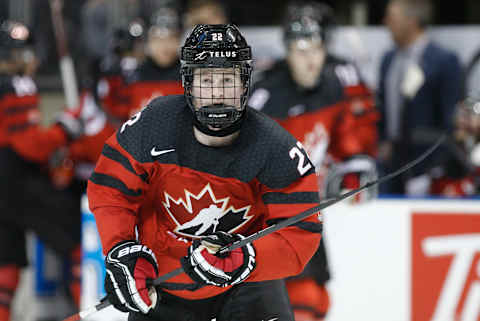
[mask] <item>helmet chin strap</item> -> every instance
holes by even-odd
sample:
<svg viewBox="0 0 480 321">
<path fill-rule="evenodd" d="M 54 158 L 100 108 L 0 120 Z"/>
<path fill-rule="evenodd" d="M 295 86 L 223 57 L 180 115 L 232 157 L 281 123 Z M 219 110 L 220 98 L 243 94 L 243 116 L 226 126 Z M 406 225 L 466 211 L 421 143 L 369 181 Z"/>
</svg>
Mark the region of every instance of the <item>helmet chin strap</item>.
<svg viewBox="0 0 480 321">
<path fill-rule="evenodd" d="M 194 124 L 197 129 L 205 135 L 217 137 L 225 137 L 239 130 L 246 115 L 245 108 L 241 111 L 236 110 L 236 108 L 232 106 L 227 106 L 223 104 L 212 104 L 214 105 L 203 106 L 197 110 L 192 106 L 191 107 L 194 114 Z M 218 130 L 210 129 L 212 128 L 218 128 Z"/>
<path fill-rule="evenodd" d="M 224 137 L 234 133 L 238 131 L 241 127 L 245 118 L 245 116 L 239 119 L 239 120 L 228 126 L 219 130 L 212 130 L 208 128 L 209 127 L 205 125 L 198 121 L 197 117 L 194 116 L 194 122 L 193 120 L 194 125 L 198 130 L 204 134 L 209 136 L 220 137 Z"/>
</svg>

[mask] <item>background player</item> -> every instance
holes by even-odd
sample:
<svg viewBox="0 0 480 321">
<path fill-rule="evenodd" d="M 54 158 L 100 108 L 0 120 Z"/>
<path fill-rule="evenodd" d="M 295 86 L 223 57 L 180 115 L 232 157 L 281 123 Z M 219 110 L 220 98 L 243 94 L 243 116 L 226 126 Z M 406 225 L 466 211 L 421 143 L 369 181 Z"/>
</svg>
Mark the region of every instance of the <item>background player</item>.
<svg viewBox="0 0 480 321">
<path fill-rule="evenodd" d="M 170 95 L 183 93 L 179 73 L 180 67 L 178 53 L 182 32 L 182 27 L 179 13 L 177 7 L 162 7 L 152 14 L 150 24 L 147 33 L 147 38 L 145 46 L 145 59 L 126 79 L 127 85 L 122 95 L 127 97 L 126 106 L 122 106 L 118 104 L 115 108 L 120 119 L 125 121 L 148 104 L 149 101 L 158 96 Z"/>
<path fill-rule="evenodd" d="M 60 118 L 46 133 L 40 124 L 41 114 L 38 107 L 39 97 L 34 78 L 35 60 L 29 47 L 30 30 L 24 25 L 14 21 L 4 21 L 0 26 L 0 206 L 0 241 L 4 248 L 0 256 L 0 289 L 2 296 L 0 307 L 0 320 L 10 320 L 10 305 L 18 284 L 20 269 L 27 264 L 25 231 L 33 230 L 39 238 L 63 257 L 71 260 L 71 274 L 68 279 L 72 297 L 78 300 L 79 292 L 79 274 L 80 254 L 80 204 L 79 199 L 80 189 L 78 184 L 71 184 L 66 188 L 58 189 L 51 181 L 48 169 L 48 162 L 57 145 L 67 144 L 70 139 L 80 136 L 83 129 L 74 118 L 67 122 Z M 40 145 L 36 139 L 44 138 L 43 134 L 49 135 L 47 139 Z"/>
<path fill-rule="evenodd" d="M 301 142 L 316 166 L 320 181 L 321 194 L 330 198 L 346 190 L 355 188 L 376 177 L 376 167 L 373 158 L 376 151 L 376 123 L 377 116 L 373 103 L 372 93 L 366 86 L 353 65 L 330 54 L 327 50 L 328 40 L 333 23 L 333 13 L 331 7 L 315 2 L 291 2 L 286 9 L 283 30 L 287 56 L 261 75 L 255 84 L 249 104 L 277 120 Z M 294 307 L 297 320 L 313 320 L 322 319 L 328 310 L 329 300 L 325 285 L 330 277 L 326 260 L 325 249 L 322 241 L 319 250 L 303 274 L 298 279 L 287 282 L 291 301 Z M 359 195 L 356 200 L 365 200 L 374 197 L 375 193 L 370 192 Z"/>
</svg>

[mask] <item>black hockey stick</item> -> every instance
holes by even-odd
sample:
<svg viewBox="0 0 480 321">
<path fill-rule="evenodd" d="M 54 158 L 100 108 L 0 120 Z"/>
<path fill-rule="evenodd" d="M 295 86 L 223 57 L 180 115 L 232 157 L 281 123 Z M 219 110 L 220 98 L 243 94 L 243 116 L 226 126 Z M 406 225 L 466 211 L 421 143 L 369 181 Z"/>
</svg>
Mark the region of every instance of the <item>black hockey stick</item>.
<svg viewBox="0 0 480 321">
<path fill-rule="evenodd" d="M 431 147 L 416 159 L 408 163 L 397 170 L 378 179 L 370 182 L 358 188 L 345 193 L 333 198 L 328 199 L 323 201 L 318 205 L 285 220 L 279 222 L 255 233 L 241 240 L 235 242 L 228 246 L 222 247 L 218 252 L 223 253 L 239 248 L 260 238 L 283 228 L 294 224 L 316 213 L 364 190 L 389 180 L 397 176 L 415 166 L 426 158 L 443 143 L 447 136 L 444 133 Z M 112 304 L 104 297 L 96 306 L 84 311 L 82 311 L 62 321 L 77 321 L 105 308 Z M 181 267 L 148 282 L 146 286 L 161 286 L 163 282 L 184 272 L 183 268 Z"/>
</svg>

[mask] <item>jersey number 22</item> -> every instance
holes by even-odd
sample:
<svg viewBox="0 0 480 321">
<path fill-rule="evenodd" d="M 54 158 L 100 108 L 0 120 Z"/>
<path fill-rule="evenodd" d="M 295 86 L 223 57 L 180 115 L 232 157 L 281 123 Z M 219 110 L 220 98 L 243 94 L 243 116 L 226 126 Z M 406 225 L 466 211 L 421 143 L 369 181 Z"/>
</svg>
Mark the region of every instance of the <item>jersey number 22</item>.
<svg viewBox="0 0 480 321">
<path fill-rule="evenodd" d="M 297 169 L 301 176 L 302 176 L 312 168 L 312 166 L 308 159 L 305 155 L 301 150 L 303 147 L 301 143 L 297 141 L 297 146 L 295 146 L 289 151 L 289 155 L 292 160 L 298 157 L 298 162 Z"/>
</svg>

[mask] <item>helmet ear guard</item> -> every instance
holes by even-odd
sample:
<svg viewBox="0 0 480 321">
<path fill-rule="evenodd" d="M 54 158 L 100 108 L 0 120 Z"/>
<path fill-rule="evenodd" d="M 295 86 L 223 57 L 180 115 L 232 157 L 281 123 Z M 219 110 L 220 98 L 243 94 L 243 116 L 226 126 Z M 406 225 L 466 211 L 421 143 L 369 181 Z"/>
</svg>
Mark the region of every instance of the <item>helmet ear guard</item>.
<svg viewBox="0 0 480 321">
<path fill-rule="evenodd" d="M 182 82 L 188 104 L 194 114 L 195 126 L 201 131 L 208 135 L 219 136 L 225 136 L 239 129 L 244 118 L 251 80 L 252 66 L 252 58 L 251 49 L 246 42 L 237 27 L 231 24 L 225 25 L 197 25 L 187 38 L 181 52 L 181 70 Z M 203 106 L 195 106 L 195 100 L 203 97 L 195 97 L 193 94 L 195 70 L 199 68 L 211 68 L 212 77 L 217 73 L 213 68 L 232 68 L 235 74 L 239 72 L 243 89 L 240 97 L 224 97 L 225 100 L 234 99 L 240 99 L 239 107 L 225 103 L 213 103 Z M 209 126 L 216 129 L 212 131 Z"/>
</svg>

